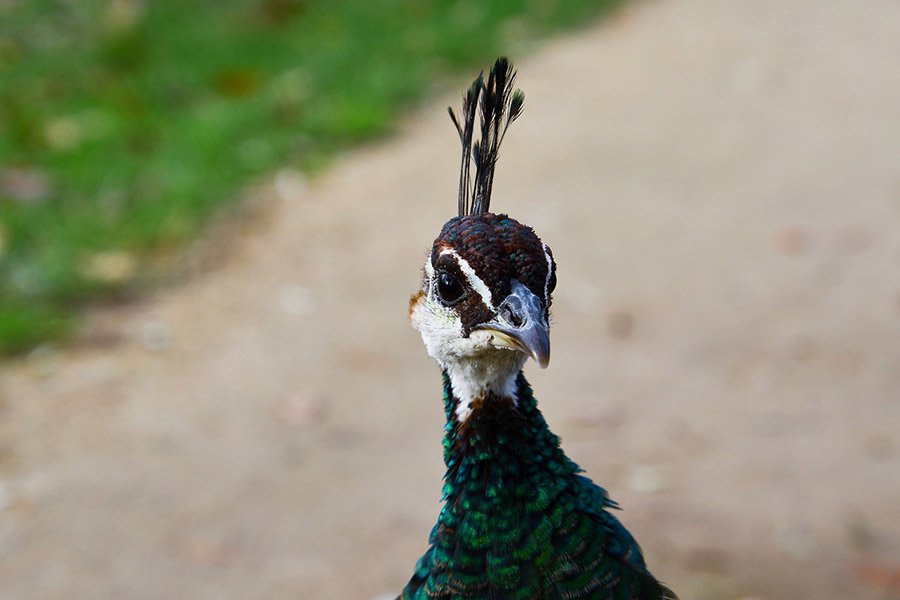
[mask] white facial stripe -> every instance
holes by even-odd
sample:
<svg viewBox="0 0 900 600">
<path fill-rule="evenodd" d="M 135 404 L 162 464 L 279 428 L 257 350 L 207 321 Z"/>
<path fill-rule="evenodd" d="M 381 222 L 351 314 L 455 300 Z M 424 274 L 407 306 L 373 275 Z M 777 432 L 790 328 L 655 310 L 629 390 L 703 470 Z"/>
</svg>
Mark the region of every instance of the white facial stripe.
<svg viewBox="0 0 900 600">
<path fill-rule="evenodd" d="M 434 270 L 431 261 L 430 256 L 427 256 L 425 263 L 425 272 L 428 279 L 431 280 L 434 275 Z"/>
<path fill-rule="evenodd" d="M 542 243 L 542 245 L 546 260 L 547 261 L 548 271 L 545 284 L 545 290 L 544 297 L 545 303 L 549 301 L 549 287 L 552 274 L 553 266 L 553 262 L 548 249 L 547 245 Z"/>
<path fill-rule="evenodd" d="M 470 287 L 476 291 L 481 297 L 486 307 L 494 312 L 495 308 L 492 303 L 490 290 L 465 259 L 460 256 L 453 248 L 445 248 L 441 250 L 440 255 L 450 254 L 457 262 L 462 272 L 466 277 Z"/>
</svg>

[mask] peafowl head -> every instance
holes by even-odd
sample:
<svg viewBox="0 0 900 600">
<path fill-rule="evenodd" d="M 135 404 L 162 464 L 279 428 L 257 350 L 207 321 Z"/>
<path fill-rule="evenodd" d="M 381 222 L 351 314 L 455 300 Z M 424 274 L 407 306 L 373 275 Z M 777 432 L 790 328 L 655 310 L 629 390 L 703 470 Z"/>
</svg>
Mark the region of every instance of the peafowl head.
<svg viewBox="0 0 900 600">
<path fill-rule="evenodd" d="M 524 96 L 520 90 L 512 91 L 515 74 L 507 58 L 499 58 L 493 67 L 486 82 L 481 74 L 464 95 L 461 119 L 449 110 L 462 142 L 462 161 L 458 204 L 459 214 L 444 225 L 426 260 L 422 289 L 411 298 L 410 315 L 412 323 L 419 331 L 429 354 L 449 376 L 457 403 L 456 416 L 463 421 L 477 400 L 489 393 L 502 398 L 514 398 L 517 375 L 529 357 L 545 368 L 549 360 L 549 311 L 556 282 L 556 267 L 550 248 L 541 241 L 532 229 L 505 215 L 489 213 L 492 182 L 499 146 L 508 127 L 522 112 Z M 481 139 L 473 145 L 474 120 L 477 112 L 481 113 Z M 470 182 L 471 163 L 475 165 L 474 182 Z"/>
</svg>

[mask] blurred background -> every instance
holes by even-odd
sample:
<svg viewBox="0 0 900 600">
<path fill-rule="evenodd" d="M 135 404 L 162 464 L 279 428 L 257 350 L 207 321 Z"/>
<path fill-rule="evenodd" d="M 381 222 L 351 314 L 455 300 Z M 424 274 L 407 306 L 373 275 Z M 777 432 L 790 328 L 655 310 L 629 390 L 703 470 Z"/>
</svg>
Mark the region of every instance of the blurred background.
<svg viewBox="0 0 900 600">
<path fill-rule="evenodd" d="M 439 374 L 406 321 L 407 298 L 418 288 L 425 251 L 455 208 L 459 145 L 446 113 L 475 74 L 502 52 L 516 59 L 527 108 L 506 139 L 493 206 L 530 225 L 552 247 L 559 266 L 550 369 L 526 369 L 546 416 L 570 455 L 625 508 L 620 517 L 642 543 L 652 570 L 686 599 L 900 598 L 900 94 L 900 6 L 891 0 L 717 2 L 713 0 L 449 2 L 266 0 L 213 3 L 0 1 L 0 442 L 0 598 L 373 598 L 397 592 L 409 577 L 439 510 L 442 420 Z"/>
</svg>

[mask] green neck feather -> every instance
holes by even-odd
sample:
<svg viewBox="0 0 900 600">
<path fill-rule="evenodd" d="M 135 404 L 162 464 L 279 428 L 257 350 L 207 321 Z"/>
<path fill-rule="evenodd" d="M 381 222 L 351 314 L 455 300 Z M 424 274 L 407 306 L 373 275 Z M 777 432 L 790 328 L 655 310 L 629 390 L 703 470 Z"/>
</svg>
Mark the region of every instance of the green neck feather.
<svg viewBox="0 0 900 600">
<path fill-rule="evenodd" d="M 444 458 L 447 469 L 444 500 L 451 501 L 461 496 L 490 492 L 494 504 L 507 510 L 520 508 L 515 491 L 509 488 L 512 483 L 532 483 L 541 491 L 543 485 L 556 479 L 565 479 L 581 471 L 579 467 L 566 457 L 560 446 L 560 439 L 550 431 L 538 407 L 530 387 L 520 371 L 517 380 L 517 397 L 513 399 L 488 395 L 463 423 L 458 422 L 455 413 L 455 402 L 449 378 L 444 374 L 444 400 L 446 419 L 445 434 L 443 442 Z M 530 498 L 534 489 L 527 491 Z"/>
<path fill-rule="evenodd" d="M 402 600 L 518 599 L 617 598 L 624 600 L 671 598 L 647 571 L 635 540 L 605 508 L 616 507 L 603 490 L 581 474 L 578 466 L 564 455 L 558 437 L 550 432 L 523 374 L 518 373 L 516 399 L 486 396 L 462 423 L 457 421 L 450 379 L 444 374 L 444 398 L 447 421 L 444 440 L 444 456 L 447 468 L 443 492 L 444 505 L 430 537 L 430 547 L 417 563 L 415 573 L 401 595 Z"/>
<path fill-rule="evenodd" d="M 446 576 L 448 586 L 475 598 L 489 590 L 502 590 L 511 597 L 536 598 L 543 586 L 540 570 L 548 569 L 554 557 L 550 539 L 562 525 L 568 503 L 555 502 L 567 487 L 569 479 L 581 470 L 561 450 L 558 437 L 550 432 L 524 377 L 520 372 L 517 383 L 517 399 L 487 396 L 463 423 L 457 422 L 453 396 L 448 377 L 444 376 L 444 397 L 447 422 L 444 440 L 444 455 L 447 468 L 443 492 L 444 506 L 432 536 L 434 572 Z"/>
</svg>

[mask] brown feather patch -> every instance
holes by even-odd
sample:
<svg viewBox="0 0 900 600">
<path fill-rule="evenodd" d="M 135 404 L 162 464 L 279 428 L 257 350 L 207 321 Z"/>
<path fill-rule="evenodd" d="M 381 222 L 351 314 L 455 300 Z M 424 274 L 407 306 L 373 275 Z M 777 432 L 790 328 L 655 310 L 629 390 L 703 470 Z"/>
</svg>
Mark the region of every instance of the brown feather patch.
<svg viewBox="0 0 900 600">
<path fill-rule="evenodd" d="M 424 289 L 420 289 L 420 290 L 413 294 L 410 298 L 408 310 L 408 314 L 410 319 L 412 319 L 413 314 L 417 305 L 422 297 L 426 294 Z"/>
</svg>

